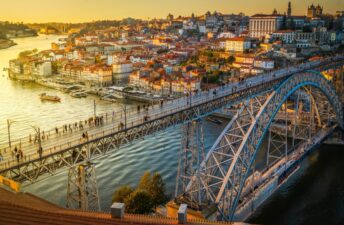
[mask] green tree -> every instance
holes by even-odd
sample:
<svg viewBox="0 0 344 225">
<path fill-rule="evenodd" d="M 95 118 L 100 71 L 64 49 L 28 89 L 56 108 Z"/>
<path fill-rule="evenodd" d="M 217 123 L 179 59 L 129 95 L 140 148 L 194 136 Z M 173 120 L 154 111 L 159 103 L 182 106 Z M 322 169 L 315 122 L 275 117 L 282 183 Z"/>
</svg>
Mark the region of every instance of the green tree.
<svg viewBox="0 0 344 225">
<path fill-rule="evenodd" d="M 155 173 L 152 178 L 152 179 L 149 192 L 151 196 L 153 205 L 156 209 L 156 207 L 165 203 L 167 199 L 166 194 L 165 184 L 163 180 L 161 175 L 159 173 Z"/>
<path fill-rule="evenodd" d="M 124 203 L 129 196 L 129 195 L 133 193 L 134 191 L 131 187 L 126 185 L 121 187 L 115 191 L 112 197 L 112 201 L 113 203 L 115 202 Z"/>
<path fill-rule="evenodd" d="M 19 53 L 18 58 L 21 59 L 32 55 L 37 54 L 38 50 L 39 49 L 32 49 L 34 50 L 29 50 L 23 51 Z"/>
<path fill-rule="evenodd" d="M 235 61 L 235 57 L 233 56 L 229 56 L 229 58 L 227 60 L 229 64 L 233 64 Z"/>
<path fill-rule="evenodd" d="M 146 171 L 143 176 L 142 176 L 137 189 L 138 189 L 146 190 L 148 193 L 151 187 L 152 180 L 151 173 L 148 171 Z"/>
<path fill-rule="evenodd" d="M 147 214 L 153 212 L 153 204 L 152 199 L 150 194 L 145 190 L 138 189 L 129 195 L 125 200 L 126 210 L 128 213 L 139 214 Z"/>
</svg>

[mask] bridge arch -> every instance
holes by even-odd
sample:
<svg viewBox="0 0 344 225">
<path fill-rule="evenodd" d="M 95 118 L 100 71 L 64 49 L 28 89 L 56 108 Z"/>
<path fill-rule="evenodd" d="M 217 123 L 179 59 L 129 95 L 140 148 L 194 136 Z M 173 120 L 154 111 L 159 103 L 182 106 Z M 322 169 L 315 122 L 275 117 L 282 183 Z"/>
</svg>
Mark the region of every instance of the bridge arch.
<svg viewBox="0 0 344 225">
<path fill-rule="evenodd" d="M 209 205 L 214 204 L 224 220 L 232 220 L 244 186 L 257 153 L 269 128 L 275 117 L 283 105 L 293 93 L 302 88 L 309 87 L 319 90 L 330 104 L 337 122 L 342 129 L 344 128 L 342 106 L 340 101 L 331 82 L 325 79 L 321 73 L 314 71 L 307 71 L 307 72 L 295 74 L 283 82 L 271 93 L 267 93 L 263 95 L 246 101 L 238 112 L 224 130 L 213 146 L 200 166 L 198 174 L 199 178 L 195 178 L 188 186 L 186 191 L 188 196 L 196 200 L 196 204 L 201 205 Z M 191 196 L 200 196 L 199 199 Z M 199 185 L 201 188 L 196 189 Z"/>
</svg>

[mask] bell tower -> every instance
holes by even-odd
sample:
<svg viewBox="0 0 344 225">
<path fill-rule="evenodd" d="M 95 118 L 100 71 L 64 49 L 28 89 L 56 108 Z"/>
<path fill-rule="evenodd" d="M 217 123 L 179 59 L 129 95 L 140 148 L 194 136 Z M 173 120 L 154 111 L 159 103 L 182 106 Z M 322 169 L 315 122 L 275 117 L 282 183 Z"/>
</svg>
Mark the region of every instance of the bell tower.
<svg viewBox="0 0 344 225">
<path fill-rule="evenodd" d="M 288 4 L 287 16 L 290 17 L 291 17 L 292 12 L 291 3 L 290 1 Z"/>
</svg>

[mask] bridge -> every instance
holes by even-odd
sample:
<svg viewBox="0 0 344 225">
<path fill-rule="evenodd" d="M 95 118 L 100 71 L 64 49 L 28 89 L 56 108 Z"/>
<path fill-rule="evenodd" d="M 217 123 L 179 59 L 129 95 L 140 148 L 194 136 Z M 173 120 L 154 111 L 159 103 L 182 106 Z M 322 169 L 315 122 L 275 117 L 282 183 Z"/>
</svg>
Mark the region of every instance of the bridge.
<svg viewBox="0 0 344 225">
<path fill-rule="evenodd" d="M 243 101 L 238 108 L 237 112 L 218 138 L 213 146 L 199 164 L 195 163 L 202 157 L 202 151 L 198 150 L 189 151 L 195 146 L 186 146 L 184 162 L 180 163 L 182 172 L 191 168 L 188 172 L 179 174 L 179 187 L 175 189 L 181 188 L 180 192 L 176 194 L 177 202 L 186 203 L 192 208 L 201 211 L 212 211 L 217 219 L 228 221 L 242 221 L 246 219 L 279 187 L 298 169 L 300 163 L 305 156 L 325 139 L 337 126 L 344 130 L 343 109 L 341 101 L 332 84 L 319 71 L 310 70 L 296 73 L 279 83 L 273 90 L 250 96 Z M 264 153 L 264 158 L 257 163 L 257 152 Z M 262 142 L 268 138 L 267 148 L 261 148 Z M 273 124 L 281 129 L 269 129 Z"/>
<path fill-rule="evenodd" d="M 43 132 L 38 130 L 38 141 L 33 141 L 34 134 L 24 140 L 11 141 L 11 149 L 6 146 L 0 146 L 3 157 L 3 159 L 0 163 L 0 174 L 20 182 L 27 181 L 33 182 L 41 175 L 45 173 L 54 174 L 57 169 L 67 166 L 69 167 L 84 161 L 87 161 L 112 150 L 135 139 L 140 138 L 171 126 L 192 121 L 209 115 L 222 107 L 229 106 L 262 93 L 271 91 L 284 80 L 290 76 L 310 69 L 325 70 L 337 67 L 342 67 L 344 56 L 335 56 L 320 61 L 310 62 L 260 75 L 247 79 L 243 82 L 229 84 L 218 88 L 166 102 L 162 105 L 154 105 L 139 111 L 135 108 L 130 108 L 124 111 L 100 115 L 98 117 L 103 117 L 103 122 L 96 125 L 90 122 L 86 125 L 74 127 L 58 128 L 58 134 L 55 130 Z M 14 154 L 14 146 L 20 146 L 24 154 L 23 158 L 18 161 Z M 88 132 L 88 138 L 82 138 L 82 133 Z M 42 146 L 42 153 L 38 152 L 40 145 Z"/>
<path fill-rule="evenodd" d="M 194 173 L 183 180 L 184 184 L 182 190 L 186 202 L 192 207 L 199 209 L 214 205 L 220 218 L 226 220 L 232 220 L 235 216 L 236 209 L 244 200 L 240 194 L 247 189 L 247 181 L 252 175 L 252 167 L 257 152 L 262 143 L 266 133 L 269 133 L 269 152 L 267 153 L 266 168 L 274 167 L 282 158 L 287 162 L 289 153 L 299 151 L 300 146 L 308 149 L 322 141 L 332 131 L 334 118 L 337 125 L 343 128 L 343 115 L 341 103 L 332 84 L 319 73 L 326 71 L 343 72 L 344 56 L 337 55 L 317 61 L 309 62 L 255 76 L 240 82 L 228 84 L 211 90 L 191 94 L 181 98 L 165 102 L 161 105 L 153 105 L 143 109 L 129 108 L 124 111 L 98 115 L 92 120 L 77 123 L 72 126 L 65 126 L 50 131 L 42 132 L 37 128 L 33 127 L 36 133 L 36 141 L 33 133 L 25 140 L 16 140 L 10 141 L 11 147 L 1 146 L 3 159 L 0 163 L 0 175 L 19 182 L 35 182 L 41 175 L 48 174 L 55 175 L 59 169 L 70 168 L 92 160 L 118 148 L 132 141 L 179 124 L 189 124 L 193 121 L 197 121 L 224 107 L 237 107 L 238 111 L 209 152 L 199 165 Z M 269 129 L 271 123 L 284 128 L 285 134 L 280 134 L 283 141 L 272 138 L 277 134 Z M 23 157 L 16 158 L 13 146 L 19 146 L 23 151 Z M 290 110 L 287 102 L 293 100 L 294 117 L 290 119 Z M 288 146 L 286 139 L 292 132 L 293 144 Z M 306 146 L 301 140 L 313 142 Z M 301 96 L 310 96 L 306 100 Z M 325 134 L 317 130 L 326 130 Z M 277 154 L 285 151 L 287 154 Z M 285 113 L 281 112 L 284 107 Z"/>
</svg>

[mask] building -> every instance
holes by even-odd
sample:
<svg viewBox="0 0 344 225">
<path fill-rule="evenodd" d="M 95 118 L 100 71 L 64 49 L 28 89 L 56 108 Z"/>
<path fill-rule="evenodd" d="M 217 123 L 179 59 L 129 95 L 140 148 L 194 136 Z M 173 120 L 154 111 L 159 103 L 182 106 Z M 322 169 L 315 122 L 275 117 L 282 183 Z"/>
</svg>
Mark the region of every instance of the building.
<svg viewBox="0 0 344 225">
<path fill-rule="evenodd" d="M 287 16 L 290 17 L 292 13 L 291 2 L 288 2 L 288 5 Z"/>
<path fill-rule="evenodd" d="M 283 16 L 278 14 L 273 14 L 269 15 L 263 14 L 257 14 L 255 15 L 250 17 L 249 24 L 249 33 L 250 37 L 257 38 L 261 38 L 268 34 L 274 33 L 276 31 L 281 29 L 283 25 Z"/>
<path fill-rule="evenodd" d="M 48 76 L 52 75 L 52 65 L 50 61 L 44 61 L 40 62 L 37 62 L 35 65 L 35 69 L 33 73 L 34 74 L 36 74 L 40 76 Z"/>
<path fill-rule="evenodd" d="M 117 74 L 130 73 L 133 71 L 132 63 L 129 61 L 125 61 L 127 62 L 116 63 L 112 64 L 112 66 L 113 74 Z"/>
<path fill-rule="evenodd" d="M 318 6 L 314 6 L 312 3 L 312 5 L 308 7 L 307 12 L 307 17 L 310 18 L 318 18 L 322 16 L 323 12 L 323 7 L 321 7 L 318 3 Z"/>
<path fill-rule="evenodd" d="M 283 44 L 291 44 L 296 41 L 295 40 L 296 32 L 293 30 L 281 30 L 274 32 L 272 35 L 271 34 L 272 38 L 281 40 L 282 42 L 283 40 Z"/>
<path fill-rule="evenodd" d="M 230 38 L 226 40 L 226 51 L 233 52 L 243 52 L 251 48 L 251 43 L 250 39 L 243 37 L 239 37 L 235 38 Z"/>
</svg>

